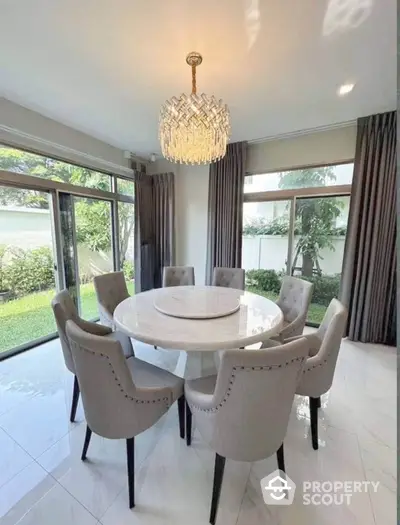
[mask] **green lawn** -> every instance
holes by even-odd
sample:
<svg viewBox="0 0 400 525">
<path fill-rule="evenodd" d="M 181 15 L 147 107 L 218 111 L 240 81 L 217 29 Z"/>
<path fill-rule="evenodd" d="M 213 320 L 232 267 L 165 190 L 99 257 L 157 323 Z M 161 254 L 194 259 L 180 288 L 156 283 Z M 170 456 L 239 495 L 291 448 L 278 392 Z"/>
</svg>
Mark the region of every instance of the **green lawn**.
<svg viewBox="0 0 400 525">
<path fill-rule="evenodd" d="M 55 294 L 55 290 L 46 290 L 48 291 L 31 294 L 27 296 L 16 299 L 0 305 L 0 353 L 20 345 L 55 332 L 56 328 L 52 310 L 51 309 L 50 303 Z M 80 286 L 81 298 L 83 309 L 83 317 L 86 319 L 92 319 L 98 317 L 97 301 L 94 289 L 93 282 Z M 130 294 L 134 294 L 134 282 L 128 282 L 128 289 Z"/>
<path fill-rule="evenodd" d="M 315 303 L 311 303 L 308 314 L 307 321 L 314 324 L 320 324 L 323 318 L 326 311 L 327 306 L 320 305 Z M 250 287 L 245 288 L 249 291 L 265 297 L 274 301 L 278 300 L 278 295 L 270 292 L 266 292 L 250 286 Z"/>
</svg>

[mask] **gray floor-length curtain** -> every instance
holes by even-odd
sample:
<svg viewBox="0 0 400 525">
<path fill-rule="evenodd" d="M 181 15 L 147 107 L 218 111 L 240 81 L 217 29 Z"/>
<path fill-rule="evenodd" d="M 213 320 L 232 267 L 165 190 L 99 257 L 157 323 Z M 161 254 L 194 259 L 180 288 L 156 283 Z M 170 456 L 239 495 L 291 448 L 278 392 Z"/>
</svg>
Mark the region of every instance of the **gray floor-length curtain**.
<svg viewBox="0 0 400 525">
<path fill-rule="evenodd" d="M 175 226 L 174 221 L 175 205 L 174 174 L 170 173 L 155 175 L 148 175 L 135 171 L 135 293 L 161 286 L 162 270 L 163 266 L 174 264 L 175 242 Z"/>
<path fill-rule="evenodd" d="M 153 187 L 152 178 L 144 173 L 135 171 L 135 224 L 134 228 L 135 236 L 135 293 L 151 289 L 154 282 L 154 235 L 153 212 Z"/>
<path fill-rule="evenodd" d="M 241 268 L 242 244 L 243 209 L 243 195 L 246 164 L 247 142 L 228 144 L 226 156 L 219 161 L 210 165 L 209 178 L 207 259 L 206 274 L 206 283 L 211 285 L 213 269 L 218 266 L 237 268 Z"/>
<path fill-rule="evenodd" d="M 162 286 L 162 270 L 164 266 L 169 266 L 174 265 L 175 259 L 175 198 L 174 173 L 165 173 L 163 174 L 157 174 L 152 176 L 153 182 L 153 197 L 154 229 L 155 251 L 155 263 L 154 286 L 156 288 Z"/>
<path fill-rule="evenodd" d="M 358 119 L 357 141 L 350 211 L 343 266 L 341 293 L 342 301 L 349 307 L 349 316 L 347 334 L 351 340 L 376 343 L 395 344 L 394 319 L 396 315 L 396 118 L 395 111 Z"/>
</svg>

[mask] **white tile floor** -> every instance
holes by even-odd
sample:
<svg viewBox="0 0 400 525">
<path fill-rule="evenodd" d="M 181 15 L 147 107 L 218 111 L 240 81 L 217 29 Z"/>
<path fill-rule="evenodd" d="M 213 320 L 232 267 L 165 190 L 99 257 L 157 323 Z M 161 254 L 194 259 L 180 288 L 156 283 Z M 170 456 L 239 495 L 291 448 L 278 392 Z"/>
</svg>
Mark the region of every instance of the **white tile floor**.
<svg viewBox="0 0 400 525">
<path fill-rule="evenodd" d="M 68 422 L 73 378 L 65 369 L 57 340 L 0 363 L 0 525 L 93 525 L 206 525 L 208 521 L 214 456 L 195 431 L 192 447 L 188 448 L 178 435 L 178 419 L 175 405 L 157 425 L 136 438 L 136 509 L 128 510 L 124 441 L 108 441 L 93 435 L 86 463 L 79 461 L 85 430 L 83 410 L 79 404 L 76 424 Z M 307 398 L 296 398 L 285 444 L 287 474 L 299 485 L 303 480 L 367 480 L 381 482 L 378 490 L 353 495 L 350 506 L 303 506 L 301 491 L 297 491 L 294 503 L 289 507 L 268 507 L 263 503 L 259 480 L 276 469 L 275 458 L 250 464 L 227 461 L 218 517 L 217 525 L 390 525 L 396 522 L 396 349 L 381 346 L 357 344 L 343 341 L 333 389 L 323 397 L 319 419 L 320 449 L 313 452 L 310 442 Z M 138 356 L 174 371 L 179 352 L 159 350 L 137 343 L 135 347 Z"/>
</svg>

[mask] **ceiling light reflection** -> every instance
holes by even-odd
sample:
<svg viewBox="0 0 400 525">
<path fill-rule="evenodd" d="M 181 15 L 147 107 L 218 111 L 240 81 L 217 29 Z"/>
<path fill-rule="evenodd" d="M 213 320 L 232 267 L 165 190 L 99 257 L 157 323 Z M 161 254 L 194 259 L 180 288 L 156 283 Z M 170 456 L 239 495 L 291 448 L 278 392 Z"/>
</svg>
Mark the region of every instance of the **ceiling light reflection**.
<svg viewBox="0 0 400 525">
<path fill-rule="evenodd" d="M 337 92 L 339 96 L 344 96 L 351 92 L 354 88 L 355 84 L 353 83 L 346 83 L 348 84 L 344 84 L 339 87 Z"/>
<path fill-rule="evenodd" d="M 368 17 L 372 10 L 373 4 L 373 0 L 329 0 L 323 23 L 323 35 L 328 36 L 336 32 L 349 30 L 359 27 Z"/>
<path fill-rule="evenodd" d="M 245 8 L 245 29 L 246 29 L 248 45 L 247 46 L 249 51 L 252 48 L 256 41 L 261 27 L 260 15 L 259 4 L 259 0 L 244 0 Z"/>
</svg>

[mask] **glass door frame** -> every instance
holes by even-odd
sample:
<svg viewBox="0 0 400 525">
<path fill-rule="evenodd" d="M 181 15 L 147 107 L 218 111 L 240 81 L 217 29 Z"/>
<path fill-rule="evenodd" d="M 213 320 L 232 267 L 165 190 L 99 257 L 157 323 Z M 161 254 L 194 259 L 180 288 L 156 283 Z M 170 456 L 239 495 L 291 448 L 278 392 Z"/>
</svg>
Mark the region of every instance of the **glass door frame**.
<svg viewBox="0 0 400 525">
<path fill-rule="evenodd" d="M 351 194 L 352 184 L 347 185 L 316 187 L 283 190 L 279 190 L 251 193 L 244 193 L 243 203 L 255 202 L 262 203 L 267 202 L 286 201 L 290 202 L 289 222 L 288 243 L 286 270 L 286 275 L 292 275 L 293 252 L 295 232 L 295 219 L 296 203 L 298 199 L 313 198 L 336 197 L 342 197 L 346 196 L 351 198 Z M 305 325 L 317 328 L 318 324 L 307 321 Z"/>
<path fill-rule="evenodd" d="M 98 190 L 94 188 L 84 187 L 23 174 L 0 169 L 0 185 L 10 187 L 45 192 L 49 194 L 49 207 L 53 241 L 55 284 L 57 292 L 64 289 L 66 284 L 63 254 L 63 242 L 61 229 L 60 206 L 60 194 L 68 194 L 72 196 L 109 201 L 111 205 L 111 218 L 113 261 L 114 270 L 120 270 L 119 239 L 118 202 L 135 203 L 134 198 L 117 192 L 117 178 L 123 178 L 133 182 L 133 178 L 106 173 L 111 179 L 111 191 Z M 58 337 L 58 332 L 44 336 L 0 353 L 0 361 L 49 341 Z"/>
</svg>

